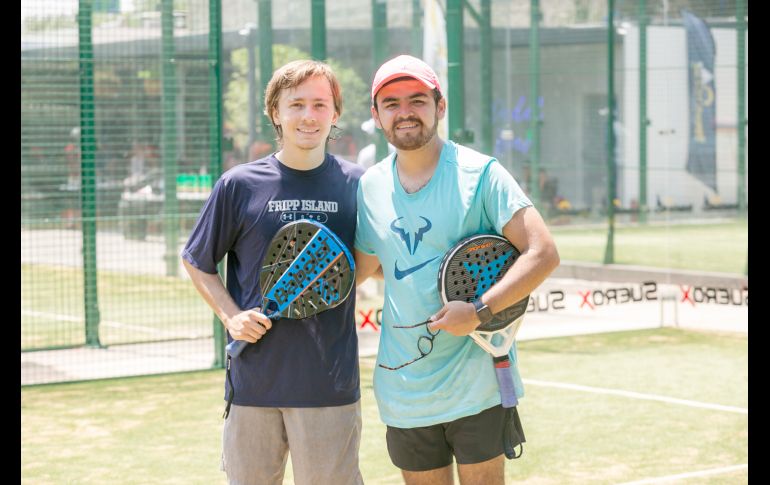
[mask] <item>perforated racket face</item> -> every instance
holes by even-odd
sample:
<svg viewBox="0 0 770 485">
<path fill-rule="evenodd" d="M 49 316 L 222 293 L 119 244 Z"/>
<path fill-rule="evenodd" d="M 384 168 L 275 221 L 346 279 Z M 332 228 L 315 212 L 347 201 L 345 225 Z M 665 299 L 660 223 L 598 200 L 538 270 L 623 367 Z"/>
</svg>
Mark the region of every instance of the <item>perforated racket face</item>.
<svg viewBox="0 0 770 485">
<path fill-rule="evenodd" d="M 439 269 L 438 285 L 443 303 L 457 300 L 471 302 L 477 300 L 493 285 L 498 282 L 519 256 L 520 252 L 505 238 L 494 235 L 477 235 L 462 240 L 446 253 Z M 519 302 L 496 314 L 491 321 L 479 326 L 477 330 L 492 331 L 503 329 L 526 311 L 529 300 L 528 296 Z"/>
<path fill-rule="evenodd" d="M 301 319 L 335 307 L 345 300 L 353 287 L 355 265 L 349 252 L 336 235 L 324 226 L 316 222 L 303 220 L 290 223 L 283 227 L 271 241 L 264 259 L 260 275 L 260 283 L 264 297 L 271 311 L 279 311 L 284 318 Z"/>
</svg>

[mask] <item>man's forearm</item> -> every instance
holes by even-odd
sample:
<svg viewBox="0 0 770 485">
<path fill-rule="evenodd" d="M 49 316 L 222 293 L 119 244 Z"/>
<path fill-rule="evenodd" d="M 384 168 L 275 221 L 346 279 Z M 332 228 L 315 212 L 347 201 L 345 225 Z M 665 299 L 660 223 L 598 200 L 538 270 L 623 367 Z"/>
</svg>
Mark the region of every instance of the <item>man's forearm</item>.
<svg viewBox="0 0 770 485">
<path fill-rule="evenodd" d="M 376 256 L 364 253 L 356 249 L 355 252 L 356 276 L 356 286 L 358 286 L 368 279 L 369 277 L 373 277 L 377 278 L 377 274 L 383 274 L 379 260 Z"/>
<path fill-rule="evenodd" d="M 522 253 L 513 265 L 498 283 L 492 286 L 482 297 L 482 302 L 486 304 L 493 313 L 497 313 L 508 307 L 513 305 L 529 295 L 544 281 L 559 264 L 558 254 L 554 251 L 547 249 L 541 251 L 530 250 Z"/>
<path fill-rule="evenodd" d="M 189 262 L 183 259 L 183 263 L 196 289 L 223 324 L 230 318 L 242 311 L 232 298 L 223 283 L 219 275 L 206 273 L 192 266 Z"/>
</svg>

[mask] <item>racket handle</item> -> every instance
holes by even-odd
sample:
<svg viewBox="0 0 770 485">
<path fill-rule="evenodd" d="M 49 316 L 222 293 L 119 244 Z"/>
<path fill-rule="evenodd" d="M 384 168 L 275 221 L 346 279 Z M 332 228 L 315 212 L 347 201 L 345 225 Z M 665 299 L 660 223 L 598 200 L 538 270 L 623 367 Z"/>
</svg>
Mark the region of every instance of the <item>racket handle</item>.
<svg viewBox="0 0 770 485">
<path fill-rule="evenodd" d="M 245 349 L 249 342 L 242 340 L 234 340 L 226 346 L 227 354 L 234 358 L 238 357 L 243 350 Z"/>
<path fill-rule="evenodd" d="M 225 347 L 227 352 L 230 357 L 235 358 L 239 356 L 247 346 L 249 342 L 242 340 L 234 340 Z M 281 317 L 279 312 L 275 312 L 272 314 L 266 316 L 273 322 Z"/>
<path fill-rule="evenodd" d="M 518 403 L 510 370 L 510 361 L 508 356 L 506 355 L 499 357 L 493 357 L 496 375 L 501 395 L 502 405 L 503 408 L 510 408 L 515 407 Z"/>
</svg>

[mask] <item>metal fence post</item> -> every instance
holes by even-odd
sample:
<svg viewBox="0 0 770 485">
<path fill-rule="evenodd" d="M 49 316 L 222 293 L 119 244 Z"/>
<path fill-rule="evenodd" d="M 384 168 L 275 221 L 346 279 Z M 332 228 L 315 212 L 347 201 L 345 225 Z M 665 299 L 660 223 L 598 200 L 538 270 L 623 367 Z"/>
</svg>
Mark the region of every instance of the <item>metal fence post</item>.
<svg viewBox="0 0 770 485">
<path fill-rule="evenodd" d="M 540 207 L 539 167 L 540 163 L 540 126 L 539 93 L 540 71 L 539 40 L 539 25 L 541 17 L 539 4 L 539 0 L 530 0 L 530 36 L 529 40 L 530 94 L 530 105 L 531 109 L 530 128 L 531 137 L 530 176 L 528 184 L 532 201 L 536 207 Z"/>
<path fill-rule="evenodd" d="M 447 60 L 448 94 L 448 134 L 449 138 L 458 143 L 464 143 L 472 141 L 465 128 L 464 91 L 464 43 L 463 0 L 447 0 L 446 7 Z"/>
<path fill-rule="evenodd" d="M 313 59 L 322 61 L 327 58 L 326 45 L 326 29 L 325 0 L 311 0 L 311 50 Z"/>
<path fill-rule="evenodd" d="M 387 11 L 387 5 L 386 0 L 372 0 L 372 20 L 373 42 L 373 74 L 378 68 L 385 61 L 388 55 Z M 388 145 L 382 130 L 376 130 L 375 141 L 375 164 L 388 155 Z"/>
<path fill-rule="evenodd" d="M 647 134 L 649 123 L 647 116 L 647 6 L 646 0 L 639 0 L 639 141 L 640 145 L 639 152 L 639 189 L 638 220 L 644 224 L 647 220 L 648 201 L 647 190 Z"/>
<path fill-rule="evenodd" d="M 740 216 L 745 217 L 747 213 L 746 180 L 745 131 L 748 121 L 746 117 L 746 88 L 745 39 L 746 33 L 745 4 L 745 0 L 737 0 L 736 5 L 737 33 L 737 90 L 738 94 L 737 111 L 737 133 L 738 137 L 737 144 L 738 188 L 737 200 Z"/>
<path fill-rule="evenodd" d="M 264 106 L 265 101 L 264 96 L 267 85 L 272 76 L 273 68 L 273 61 L 272 46 L 273 42 L 272 19 L 272 9 L 271 0 L 258 0 L 258 18 L 259 40 L 260 85 L 260 106 Z M 273 144 L 273 129 L 269 118 L 263 114 L 257 114 L 260 116 L 261 136 L 262 141 Z"/>
<path fill-rule="evenodd" d="M 222 11 L 221 0 L 209 0 L 209 37 L 208 41 L 209 51 L 209 102 L 210 110 L 209 114 L 210 162 L 210 172 L 215 180 L 222 172 L 222 154 L 221 150 L 222 132 L 222 84 L 221 73 L 222 51 Z M 225 339 L 224 328 L 218 317 L 213 316 L 214 350 L 215 358 L 213 366 L 223 368 L 225 363 Z M 218 268 L 220 274 L 224 274 L 224 263 L 219 263 Z"/>
<path fill-rule="evenodd" d="M 614 0 L 608 0 L 607 31 L 607 50 L 608 54 L 607 63 L 607 104 L 608 108 L 607 119 L 607 141 L 606 145 L 607 153 L 607 184 L 607 203 L 608 227 L 607 240 L 604 257 L 604 264 L 614 263 L 614 230 L 615 216 L 614 203 L 616 196 L 615 138 L 614 133 L 615 108 L 614 89 Z"/>
<path fill-rule="evenodd" d="M 163 223 L 166 246 L 166 276 L 177 276 L 179 264 L 179 204 L 177 198 L 176 176 L 178 172 L 176 146 L 177 131 L 176 120 L 176 92 L 177 88 L 174 37 L 173 0 L 163 0 L 161 17 L 162 41 L 162 146 L 164 183 Z"/>
<path fill-rule="evenodd" d="M 81 194 L 82 246 L 84 281 L 84 299 L 86 346 L 100 347 L 99 330 L 100 318 L 97 286 L 96 207 L 96 189 L 95 154 L 96 149 L 95 126 L 94 73 L 94 58 L 92 38 L 92 0 L 79 0 L 78 23 L 79 37 L 78 48 L 80 89 L 79 93 L 80 109 Z"/>
</svg>

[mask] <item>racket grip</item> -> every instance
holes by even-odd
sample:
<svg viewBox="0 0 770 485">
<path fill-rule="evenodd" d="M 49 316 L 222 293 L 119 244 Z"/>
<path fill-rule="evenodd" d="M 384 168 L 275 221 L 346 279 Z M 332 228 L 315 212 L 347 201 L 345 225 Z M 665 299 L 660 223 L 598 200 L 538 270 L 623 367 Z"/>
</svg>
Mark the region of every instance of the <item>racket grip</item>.
<svg viewBox="0 0 770 485">
<path fill-rule="evenodd" d="M 515 392 L 513 381 L 510 370 L 510 361 L 507 355 L 500 357 L 494 357 L 494 365 L 497 379 L 501 395 L 502 407 L 505 408 L 511 408 L 517 406 L 518 402 Z"/>
<path fill-rule="evenodd" d="M 249 342 L 242 340 L 234 340 L 226 346 L 226 350 L 228 354 L 233 358 L 235 358 L 239 356 L 249 343 Z"/>
<path fill-rule="evenodd" d="M 243 351 L 249 343 L 249 342 L 242 340 L 234 340 L 226 346 L 226 350 L 228 354 L 233 358 L 238 357 Z M 282 317 L 279 312 L 275 312 L 266 316 L 273 322 L 277 320 Z"/>
</svg>

